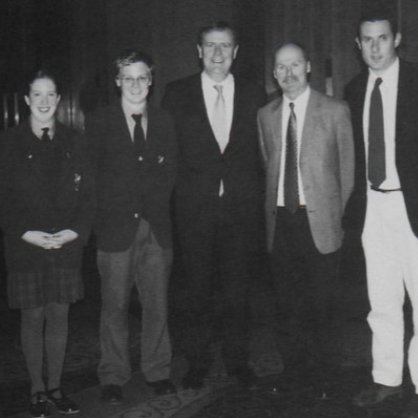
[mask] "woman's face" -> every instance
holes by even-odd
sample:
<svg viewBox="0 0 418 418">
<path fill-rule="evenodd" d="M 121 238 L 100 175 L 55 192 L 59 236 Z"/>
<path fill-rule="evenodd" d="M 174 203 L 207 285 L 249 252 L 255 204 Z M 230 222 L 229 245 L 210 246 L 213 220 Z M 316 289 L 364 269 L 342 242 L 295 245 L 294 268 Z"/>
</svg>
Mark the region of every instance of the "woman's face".
<svg viewBox="0 0 418 418">
<path fill-rule="evenodd" d="M 41 124 L 45 124 L 53 120 L 60 98 L 61 97 L 57 94 L 55 82 L 48 78 L 39 78 L 34 80 L 30 87 L 29 95 L 25 96 L 25 100 L 31 111 L 31 117 Z"/>
</svg>

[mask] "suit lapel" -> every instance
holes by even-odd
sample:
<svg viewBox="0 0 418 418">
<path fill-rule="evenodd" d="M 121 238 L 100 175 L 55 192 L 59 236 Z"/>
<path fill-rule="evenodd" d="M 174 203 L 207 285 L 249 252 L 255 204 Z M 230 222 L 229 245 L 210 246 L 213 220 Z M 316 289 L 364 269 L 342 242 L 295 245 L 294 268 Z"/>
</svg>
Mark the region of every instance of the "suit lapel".
<svg viewBox="0 0 418 418">
<path fill-rule="evenodd" d="M 212 129 L 208 115 L 204 98 L 202 84 L 201 80 L 201 76 L 199 73 L 193 80 L 191 89 L 192 95 L 189 102 L 191 106 L 191 114 L 195 116 L 196 120 L 196 123 L 203 127 L 199 129 L 202 133 L 205 132 L 207 133 L 206 137 L 209 144 L 211 145 L 212 149 L 216 149 L 220 153 L 221 153 L 219 145 L 215 136 Z M 231 131 L 232 133 L 232 126 Z"/>
<path fill-rule="evenodd" d="M 350 110 L 352 111 L 353 127 L 359 126 L 361 138 L 363 138 L 363 117 L 365 100 L 367 87 L 368 77 L 368 72 L 364 71 L 361 76 L 357 85 L 357 91 L 353 93 L 356 99 L 356 103 L 353 109 Z"/>
<path fill-rule="evenodd" d="M 282 130 L 283 104 L 283 100 L 280 100 L 277 105 L 278 106 L 273 109 L 272 120 L 273 143 L 272 146 L 273 151 L 274 165 L 278 167 L 278 172 L 280 172 L 281 155 L 283 146 Z"/>
<path fill-rule="evenodd" d="M 309 150 L 312 144 L 312 139 L 316 137 L 315 130 L 317 125 L 315 121 L 317 116 L 320 112 L 321 104 L 319 97 L 315 90 L 311 88 L 305 115 L 305 119 L 301 139 L 300 164 L 301 167 L 306 155 L 309 155 Z"/>
<path fill-rule="evenodd" d="M 119 147 L 127 152 L 132 153 L 133 151 L 133 142 L 129 130 L 124 112 L 120 103 L 119 103 L 114 106 L 110 108 L 110 116 L 108 122 L 108 130 L 113 133 L 110 137 L 114 138 L 118 143 Z"/>
<path fill-rule="evenodd" d="M 235 79 L 233 111 L 232 121 L 231 126 L 229 140 L 228 144 L 225 150 L 225 152 L 232 147 L 237 137 L 235 134 L 235 132 L 241 121 L 244 116 L 245 102 L 246 104 L 245 90 L 240 82 Z"/>
</svg>

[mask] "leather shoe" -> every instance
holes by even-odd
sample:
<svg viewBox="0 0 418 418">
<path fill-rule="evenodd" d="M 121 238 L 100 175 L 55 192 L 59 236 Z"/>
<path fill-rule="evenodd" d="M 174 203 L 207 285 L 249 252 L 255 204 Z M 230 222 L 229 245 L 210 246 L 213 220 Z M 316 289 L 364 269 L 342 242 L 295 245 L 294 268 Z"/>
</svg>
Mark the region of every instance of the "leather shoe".
<svg viewBox="0 0 418 418">
<path fill-rule="evenodd" d="M 377 404 L 387 400 L 399 399 L 402 395 L 402 389 L 401 385 L 392 387 L 375 383 L 368 388 L 367 388 L 354 397 L 354 404 L 361 407 L 365 407 Z"/>
<path fill-rule="evenodd" d="M 416 394 L 415 394 L 407 405 L 403 415 L 404 418 L 418 418 L 418 395 Z"/>
<path fill-rule="evenodd" d="M 248 367 L 238 368 L 234 373 L 233 371 L 232 376 L 236 377 L 237 380 L 239 384 L 247 389 L 253 390 L 257 388 L 257 377 L 252 370 Z"/>
<path fill-rule="evenodd" d="M 152 381 L 154 382 L 147 381 L 147 384 L 154 389 L 154 392 L 156 396 L 161 396 L 174 394 L 176 393 L 176 389 L 171 380 L 167 379 L 162 379 L 164 380 Z"/>
<path fill-rule="evenodd" d="M 115 405 L 121 403 L 123 400 L 123 395 L 122 391 L 121 386 L 113 384 L 110 384 L 102 386 L 101 391 L 101 399 L 105 402 L 109 404 Z"/>
<path fill-rule="evenodd" d="M 207 369 L 195 368 L 191 367 L 187 373 L 184 377 L 182 381 L 183 388 L 187 390 L 187 389 L 198 390 L 204 387 L 204 379 L 207 374 Z"/>
</svg>

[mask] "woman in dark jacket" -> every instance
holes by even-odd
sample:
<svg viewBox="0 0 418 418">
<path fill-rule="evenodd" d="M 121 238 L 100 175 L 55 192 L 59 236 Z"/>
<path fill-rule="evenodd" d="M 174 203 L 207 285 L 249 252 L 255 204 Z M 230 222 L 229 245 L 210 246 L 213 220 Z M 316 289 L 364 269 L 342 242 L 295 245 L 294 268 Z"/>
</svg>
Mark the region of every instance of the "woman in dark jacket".
<svg viewBox="0 0 418 418">
<path fill-rule="evenodd" d="M 5 252 L 8 275 L 8 299 L 10 307 L 21 309 L 21 342 L 31 382 L 31 400 L 29 410 L 34 418 L 50 417 L 49 403 L 55 405 L 60 413 L 70 414 L 79 412 L 77 405 L 62 392 L 60 382 L 67 342 L 69 304 L 83 298 L 83 283 L 80 271 L 83 247 L 87 241 L 94 215 L 94 201 L 92 179 L 88 172 L 88 167 L 82 159 L 75 133 L 55 120 L 56 111 L 60 98 L 54 76 L 45 71 L 38 71 L 30 80 L 25 98 L 31 113 L 28 121 L 15 128 L 5 131 L 0 139 L 0 225 L 5 235 Z M 43 380 L 44 351 L 46 355 L 47 379 Z"/>
</svg>

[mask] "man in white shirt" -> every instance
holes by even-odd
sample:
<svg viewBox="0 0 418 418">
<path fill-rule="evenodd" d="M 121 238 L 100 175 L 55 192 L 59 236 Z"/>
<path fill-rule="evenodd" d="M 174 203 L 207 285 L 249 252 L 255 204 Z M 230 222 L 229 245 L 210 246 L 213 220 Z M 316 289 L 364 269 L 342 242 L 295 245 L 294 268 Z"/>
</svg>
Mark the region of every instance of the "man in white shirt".
<svg viewBox="0 0 418 418">
<path fill-rule="evenodd" d="M 259 138 L 266 171 L 266 205 L 267 248 L 270 254 L 272 275 L 277 288 L 277 305 L 279 313 L 280 344 L 286 372 L 294 374 L 297 369 L 303 382 L 311 378 L 321 398 L 329 397 L 327 382 L 339 369 L 340 323 L 338 310 L 339 296 L 338 268 L 343 237 L 342 220 L 346 204 L 354 185 L 354 149 L 349 109 L 345 103 L 322 94 L 310 87 L 308 81 L 310 63 L 302 46 L 294 43 L 287 43 L 276 49 L 274 75 L 283 92 L 283 96 L 261 109 L 258 116 Z"/>
<path fill-rule="evenodd" d="M 368 322 L 372 330 L 373 384 L 355 397 L 355 404 L 362 406 L 376 404 L 388 399 L 402 397 L 402 378 L 404 363 L 404 327 L 403 308 L 406 288 L 413 308 L 413 324 L 418 324 L 418 127 L 416 111 L 418 107 L 418 71 L 417 67 L 398 58 L 397 49 L 401 41 L 401 35 L 397 30 L 396 19 L 382 9 L 370 12 L 361 19 L 357 43 L 368 69 L 353 79 L 347 87 L 347 99 L 351 108 L 356 150 L 356 187 L 347 209 L 346 227 L 361 236 L 366 260 L 367 284 L 371 310 L 368 316 Z M 414 335 L 409 346 L 408 360 L 412 381 L 418 391 L 418 338 Z M 414 396 L 406 412 L 406 417 L 418 417 L 418 396 Z"/>
<path fill-rule="evenodd" d="M 202 29 L 199 35 L 197 49 L 203 68 L 202 72 L 168 84 L 162 104 L 174 115 L 179 146 L 179 173 L 175 191 L 176 221 L 187 287 L 189 294 L 185 306 L 188 317 L 188 327 L 186 353 L 190 367 L 183 381 L 183 388 L 198 389 L 202 387 L 212 361 L 209 347 L 214 311 L 220 304 L 223 324 L 222 355 L 228 374 L 247 387 L 254 386 L 255 376 L 248 364 L 249 311 L 248 300 L 251 264 L 255 263 L 255 255 L 259 250 L 262 225 L 262 197 L 263 189 L 261 161 L 258 149 L 256 116 L 258 108 L 265 103 L 265 93 L 261 87 L 233 76 L 231 68 L 238 51 L 238 43 L 235 31 L 226 22 L 218 22 Z M 219 289 L 219 297 L 214 301 L 214 289 Z"/>
</svg>

